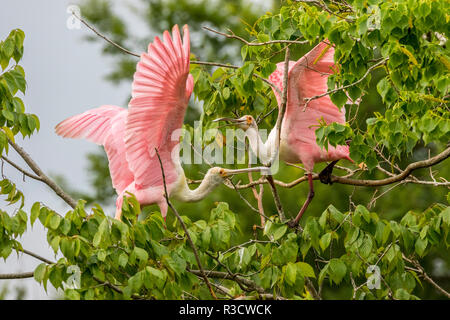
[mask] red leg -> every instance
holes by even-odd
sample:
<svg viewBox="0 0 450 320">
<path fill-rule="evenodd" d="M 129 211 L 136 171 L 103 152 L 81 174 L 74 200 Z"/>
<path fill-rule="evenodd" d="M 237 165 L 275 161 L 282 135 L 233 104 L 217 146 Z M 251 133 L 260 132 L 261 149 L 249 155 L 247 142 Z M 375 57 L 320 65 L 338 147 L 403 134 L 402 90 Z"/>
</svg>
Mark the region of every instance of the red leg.
<svg viewBox="0 0 450 320">
<path fill-rule="evenodd" d="M 312 174 L 310 173 L 308 173 L 309 191 L 308 196 L 306 200 L 298 214 L 295 219 L 289 222 L 289 226 L 293 227 L 297 226 L 302 216 L 306 210 L 309 204 L 312 200 L 314 196 L 314 192 Z"/>
</svg>

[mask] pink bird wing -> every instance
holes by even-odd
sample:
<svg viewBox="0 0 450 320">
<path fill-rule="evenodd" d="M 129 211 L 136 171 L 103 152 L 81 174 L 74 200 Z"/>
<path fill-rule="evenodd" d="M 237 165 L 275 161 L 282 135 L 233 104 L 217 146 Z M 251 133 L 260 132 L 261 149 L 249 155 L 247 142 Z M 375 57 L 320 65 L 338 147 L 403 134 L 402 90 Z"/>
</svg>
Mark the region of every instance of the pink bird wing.
<svg viewBox="0 0 450 320">
<path fill-rule="evenodd" d="M 302 112 L 305 103 L 304 99 L 321 94 L 328 91 L 327 80 L 329 75 L 333 73 L 335 68 L 334 59 L 334 48 L 329 46 L 326 42 L 321 42 L 296 62 L 292 61 L 289 62 L 288 87 L 288 106 L 302 107 L 301 110 Z M 326 110 L 323 115 L 327 115 L 329 110 L 337 110 L 339 113 L 332 113 L 337 116 L 336 120 L 332 116 L 329 120 L 340 122 L 345 121 L 345 113 L 341 113 L 337 107 L 332 103 L 328 95 L 321 98 L 313 100 L 308 104 L 308 108 L 315 109 Z M 277 63 L 277 69 L 268 78 L 282 90 L 283 86 L 282 80 L 284 71 L 284 62 Z M 275 90 L 274 90 L 278 103 L 281 104 L 281 98 Z"/>
<path fill-rule="evenodd" d="M 153 43 L 149 44 L 148 53 L 143 53 L 137 67 L 132 86 L 132 98 L 129 104 L 129 111 L 126 123 L 126 132 L 125 141 L 127 149 L 126 156 L 131 169 L 134 175 L 137 189 L 142 189 L 152 186 L 159 186 L 163 184 L 162 175 L 155 147 L 162 158 L 167 184 L 173 183 L 178 177 L 174 163 L 171 156 L 173 149 L 178 143 L 178 139 L 172 137 L 173 132 L 181 128 L 187 106 L 193 87 L 193 79 L 189 74 L 190 54 L 189 32 L 187 26 L 183 27 L 184 35 L 182 43 L 178 25 L 172 29 L 172 39 L 168 31 L 164 32 L 163 43 L 157 36 Z"/>
<path fill-rule="evenodd" d="M 84 138 L 99 145 L 103 145 L 108 156 L 110 173 L 113 185 L 119 195 L 132 181 L 134 177 L 128 166 L 125 155 L 124 129 L 127 112 L 127 110 L 116 106 L 105 105 L 95 109 L 89 110 L 81 114 L 73 116 L 63 121 L 56 126 L 55 130 L 58 135 L 67 138 Z"/>
<path fill-rule="evenodd" d="M 288 144 L 297 146 L 302 161 L 311 171 L 315 162 L 333 160 L 341 158 L 348 158 L 348 146 L 339 146 L 335 148 L 330 147 L 328 152 L 317 147 L 315 132 L 320 120 L 324 120 L 328 124 L 334 122 L 341 123 L 345 123 L 345 107 L 340 108 L 335 106 L 328 95 L 310 101 L 305 109 L 305 99 L 328 92 L 327 80 L 329 75 L 333 73 L 335 69 L 334 58 L 334 48 L 330 46 L 325 42 L 321 42 L 296 62 L 290 61 L 289 65 L 288 84 L 288 96 L 287 107 L 283 126 L 288 134 Z M 282 90 L 283 85 L 282 81 L 284 69 L 284 62 L 277 64 L 277 70 L 268 78 L 272 81 Z M 281 104 L 281 99 L 275 91 L 278 103 Z"/>
</svg>

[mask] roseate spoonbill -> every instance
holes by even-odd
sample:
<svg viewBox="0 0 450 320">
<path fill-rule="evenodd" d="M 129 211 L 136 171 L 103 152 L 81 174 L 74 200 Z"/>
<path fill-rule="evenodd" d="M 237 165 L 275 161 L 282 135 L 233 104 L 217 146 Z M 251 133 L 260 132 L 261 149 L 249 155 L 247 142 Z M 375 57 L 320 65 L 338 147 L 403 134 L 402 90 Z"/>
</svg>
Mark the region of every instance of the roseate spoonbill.
<svg viewBox="0 0 450 320">
<path fill-rule="evenodd" d="M 148 53 L 143 53 L 137 65 L 132 86 L 132 96 L 128 110 L 117 106 L 105 105 L 68 118 L 57 125 L 55 130 L 58 135 L 68 138 L 84 138 L 104 147 L 107 154 L 112 182 L 118 196 L 116 203 L 116 218 L 120 220 L 123 197 L 127 192 L 134 194 L 141 205 L 158 204 L 164 219 L 167 213 L 167 205 L 164 195 L 164 187 L 162 173 L 155 149 L 158 150 L 164 169 L 167 190 L 170 197 L 186 202 L 193 202 L 201 200 L 227 177 L 239 173 L 259 170 L 257 168 L 232 170 L 216 167 L 209 169 L 203 180 L 197 189 L 191 190 L 188 186 L 179 158 L 179 139 L 174 132 L 182 127 L 184 116 L 193 88 L 193 77 L 189 74 L 190 58 L 190 43 L 188 26 L 183 26 L 184 37 L 182 42 L 178 26 L 172 28 L 172 39 L 168 31 L 164 32 L 162 42 L 157 36 L 148 47 Z"/>
<path fill-rule="evenodd" d="M 279 156 L 281 160 L 290 163 L 303 163 L 309 181 L 309 193 L 307 199 L 295 219 L 289 222 L 292 226 L 296 226 L 314 196 L 312 173 L 314 164 L 318 162 L 332 161 L 320 174 L 320 180 L 325 183 L 330 183 L 330 174 L 335 163 L 340 159 L 347 159 L 353 162 L 349 156 L 349 146 L 328 147 L 328 151 L 319 147 L 316 142 L 315 131 L 317 126 L 322 118 L 328 125 L 333 122 L 345 123 L 345 108 L 340 109 L 334 105 L 328 95 L 310 101 L 305 109 L 305 99 L 322 94 L 328 90 L 327 81 L 329 75 L 333 73 L 334 61 L 334 48 L 322 41 L 299 60 L 289 62 L 288 81 L 288 93 L 286 111 L 282 123 L 280 138 Z M 261 139 L 255 119 L 250 114 L 237 119 L 229 118 L 221 118 L 213 121 L 227 121 L 237 125 L 246 132 L 251 149 L 262 161 L 270 159 L 275 151 L 276 128 L 272 129 L 265 144 Z M 277 64 L 276 70 L 269 76 L 269 80 L 273 82 L 282 92 L 283 84 L 284 61 Z M 274 90 L 279 107 L 281 104 L 281 96 Z"/>
</svg>

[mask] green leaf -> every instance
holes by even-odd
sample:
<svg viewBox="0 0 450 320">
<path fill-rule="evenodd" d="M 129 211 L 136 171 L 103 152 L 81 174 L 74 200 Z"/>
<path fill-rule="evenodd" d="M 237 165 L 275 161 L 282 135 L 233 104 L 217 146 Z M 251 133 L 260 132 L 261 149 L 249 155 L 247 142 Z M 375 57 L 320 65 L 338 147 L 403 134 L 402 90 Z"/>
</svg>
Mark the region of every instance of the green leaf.
<svg viewBox="0 0 450 320">
<path fill-rule="evenodd" d="M 128 255 L 126 253 L 122 252 L 119 257 L 118 261 L 118 265 L 122 267 L 123 268 L 127 265 L 128 261 Z"/>
<path fill-rule="evenodd" d="M 34 278 L 38 283 L 42 282 L 45 276 L 46 270 L 47 270 L 47 266 L 46 263 L 42 263 L 38 265 L 34 272 Z"/>
<path fill-rule="evenodd" d="M 272 223 L 271 221 L 267 221 L 264 230 L 264 234 L 268 236 L 272 236 L 275 241 L 279 239 L 285 234 L 287 230 L 287 226 L 286 224 Z"/>
<path fill-rule="evenodd" d="M 418 238 L 415 243 L 415 250 L 417 254 L 421 257 L 423 257 L 424 254 L 428 244 L 428 240 L 426 239 L 424 239 Z"/>
<path fill-rule="evenodd" d="M 15 40 L 9 37 L 3 44 L 3 50 L 2 50 L 4 54 L 5 54 L 7 58 L 11 58 L 13 54 L 15 45 L 14 41 Z"/>
<path fill-rule="evenodd" d="M 308 277 L 315 278 L 315 273 L 313 269 L 308 263 L 302 262 L 297 262 L 296 265 L 300 271 L 300 272 L 303 276 Z"/>
<path fill-rule="evenodd" d="M 55 214 L 51 216 L 49 223 L 49 227 L 54 230 L 56 230 L 59 226 L 61 219 L 61 217 L 57 214 Z"/>
<path fill-rule="evenodd" d="M 65 297 L 70 300 L 80 300 L 80 295 L 77 290 L 71 289 L 66 289 L 64 293 Z"/>
<path fill-rule="evenodd" d="M 35 221 L 38 217 L 40 212 L 40 203 L 38 202 L 36 202 L 32 205 L 30 217 L 30 222 L 32 227 Z"/>
<path fill-rule="evenodd" d="M 337 284 L 341 282 L 347 271 L 347 267 L 346 267 L 345 263 L 338 259 L 334 258 L 330 260 L 329 265 L 329 269 L 328 273 L 333 281 Z"/>
<path fill-rule="evenodd" d="M 331 94 L 330 95 L 331 100 L 337 107 L 341 108 L 347 102 L 348 98 L 346 94 L 343 90 L 340 90 L 336 92 Z"/>
<path fill-rule="evenodd" d="M 329 233 L 324 234 L 321 238 L 319 242 L 320 246 L 323 252 L 324 251 L 329 247 L 328 246 L 330 245 L 332 233 L 331 232 L 327 232 Z"/>
<path fill-rule="evenodd" d="M 394 294 L 394 297 L 399 300 L 408 300 L 410 299 L 410 295 L 405 289 L 401 288 L 399 289 L 397 289 Z"/>
<path fill-rule="evenodd" d="M 297 268 L 295 264 L 291 262 L 286 265 L 285 274 L 285 278 L 286 282 L 290 285 L 294 285 L 296 281 Z"/>
<path fill-rule="evenodd" d="M 60 238 L 59 236 L 55 236 L 50 243 L 50 244 L 52 248 L 55 253 L 56 254 L 59 248 Z"/>
</svg>

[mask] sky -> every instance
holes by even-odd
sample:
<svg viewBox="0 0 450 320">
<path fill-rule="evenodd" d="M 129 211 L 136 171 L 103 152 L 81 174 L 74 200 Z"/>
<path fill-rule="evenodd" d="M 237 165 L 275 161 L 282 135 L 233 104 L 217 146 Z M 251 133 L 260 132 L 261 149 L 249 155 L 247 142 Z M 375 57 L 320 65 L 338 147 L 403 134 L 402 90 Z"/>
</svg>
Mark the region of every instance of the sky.
<svg viewBox="0 0 450 320">
<path fill-rule="evenodd" d="M 24 140 L 18 135 L 15 141 L 28 152 L 45 173 L 52 175 L 62 174 L 74 189 L 89 191 L 89 178 L 86 174 L 87 161 L 86 154 L 97 150 L 98 146 L 84 140 L 69 140 L 61 138 L 53 132 L 56 124 L 68 117 L 105 104 L 125 106 L 131 88 L 128 82 L 118 86 L 106 81 L 105 76 L 113 69 L 113 61 L 101 55 L 101 43 L 86 42 L 83 38 L 87 35 L 93 35 L 83 24 L 80 29 L 69 29 L 66 24 L 70 16 L 67 10 L 72 1 L 60 0 L 42 0 L 38 1 L 16 0 L 3 3 L 0 13 L 0 39 L 4 40 L 12 29 L 19 28 L 25 32 L 24 57 L 20 64 L 24 67 L 26 74 L 27 88 L 24 100 L 26 112 L 35 113 L 40 118 L 41 128 L 39 132 Z M 40 201 L 61 213 L 67 212 L 70 208 L 43 184 L 28 178 L 24 182 L 22 176 L 5 162 L 2 174 L 14 181 L 26 197 L 25 207 L 27 211 L 35 201 Z M 47 258 L 56 260 L 52 250 L 46 242 L 46 234 L 38 221 L 32 229 L 27 231 L 21 240 L 25 248 Z M 54 290 L 49 289 L 47 293 L 34 279 L 8 281 L 0 280 L 0 291 L 5 283 L 12 292 L 6 298 L 14 298 L 14 287 L 25 287 L 27 291 L 25 299 L 51 299 L 57 296 Z M 6 261 L 0 260 L 0 273 L 26 272 L 31 271 L 41 262 L 29 256 L 12 254 Z M 8 157 L 26 169 L 26 165 L 11 149 Z M 5 210 L 11 214 L 14 208 L 9 207 L 0 198 L 0 209 Z"/>
</svg>

